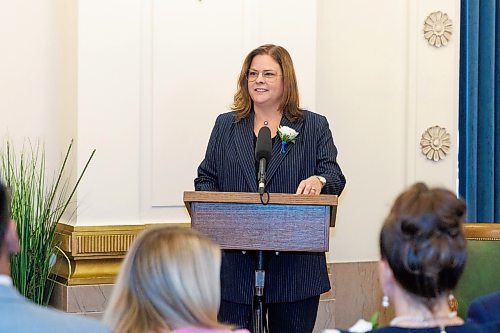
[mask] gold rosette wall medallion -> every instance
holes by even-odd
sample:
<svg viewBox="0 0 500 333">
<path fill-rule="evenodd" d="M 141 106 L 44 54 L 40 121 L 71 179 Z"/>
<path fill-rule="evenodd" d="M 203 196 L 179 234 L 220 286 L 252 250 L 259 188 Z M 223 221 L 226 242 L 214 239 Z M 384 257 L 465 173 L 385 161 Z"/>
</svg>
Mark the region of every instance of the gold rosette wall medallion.
<svg viewBox="0 0 500 333">
<path fill-rule="evenodd" d="M 446 130 L 446 129 L 436 125 L 427 129 L 422 135 L 420 143 L 422 153 L 430 160 L 437 161 L 444 159 L 449 152 L 450 146 L 451 146 L 450 135 Z"/>
<path fill-rule="evenodd" d="M 440 11 L 432 13 L 427 17 L 425 21 L 423 30 L 425 39 L 427 40 L 430 45 L 438 48 L 446 45 L 450 41 L 453 28 L 452 20 L 448 16 L 447 14 Z"/>
</svg>

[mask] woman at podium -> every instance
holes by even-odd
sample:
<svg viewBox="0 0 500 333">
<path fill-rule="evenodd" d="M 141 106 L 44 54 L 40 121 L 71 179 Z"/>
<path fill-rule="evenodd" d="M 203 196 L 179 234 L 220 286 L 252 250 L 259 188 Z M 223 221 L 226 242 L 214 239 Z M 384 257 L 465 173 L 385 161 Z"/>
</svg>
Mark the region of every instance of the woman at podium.
<svg viewBox="0 0 500 333">
<path fill-rule="evenodd" d="M 306 195 L 332 194 L 340 195 L 345 185 L 345 178 L 336 160 L 337 152 L 328 123 L 325 117 L 299 107 L 299 95 L 294 67 L 289 53 L 282 47 L 268 44 L 259 47 L 250 52 L 245 59 L 239 77 L 231 111 L 218 116 L 209 141 L 205 157 L 198 169 L 198 176 L 194 182 L 196 191 L 258 192 L 257 176 L 259 165 L 254 156 L 258 132 L 263 127 L 268 127 L 271 133 L 272 141 L 271 157 L 267 162 L 266 191 L 270 193 L 294 193 Z M 269 329 L 271 333 L 312 332 L 315 323 L 320 294 L 330 289 L 324 253 L 281 252 L 270 255 L 266 270 L 265 299 Z M 221 271 L 222 301 L 219 313 L 219 321 L 252 329 L 252 303 L 254 280 L 254 264 L 252 254 L 232 250 L 224 252 Z"/>
</svg>

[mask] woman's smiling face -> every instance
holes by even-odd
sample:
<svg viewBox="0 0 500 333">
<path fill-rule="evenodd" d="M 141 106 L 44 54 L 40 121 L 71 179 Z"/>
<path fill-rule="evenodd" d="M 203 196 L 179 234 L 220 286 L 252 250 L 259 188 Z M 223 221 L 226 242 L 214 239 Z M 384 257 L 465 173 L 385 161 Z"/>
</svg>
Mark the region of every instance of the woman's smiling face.
<svg viewBox="0 0 500 333">
<path fill-rule="evenodd" d="M 277 110 L 282 100 L 283 94 L 283 81 L 282 70 L 280 66 L 271 56 L 265 54 L 263 55 L 256 55 L 252 60 L 248 73 L 253 74 L 255 81 L 248 80 L 248 89 L 250 96 L 254 103 L 254 107 L 261 108 L 266 108 L 271 107 Z M 247 74 L 249 78 L 252 76 Z"/>
</svg>

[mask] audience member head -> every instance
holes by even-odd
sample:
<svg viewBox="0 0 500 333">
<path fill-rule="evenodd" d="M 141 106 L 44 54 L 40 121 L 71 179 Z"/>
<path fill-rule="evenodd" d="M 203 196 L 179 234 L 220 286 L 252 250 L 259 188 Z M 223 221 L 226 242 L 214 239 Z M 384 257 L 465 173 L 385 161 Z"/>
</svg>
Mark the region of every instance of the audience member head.
<svg viewBox="0 0 500 333">
<path fill-rule="evenodd" d="M 303 113 L 299 106 L 299 94 L 296 76 L 291 56 L 286 49 L 280 46 L 271 44 L 267 44 L 258 47 L 250 52 L 246 57 L 243 63 L 237 83 L 237 91 L 235 94 L 232 108 L 235 112 L 237 121 L 248 117 L 250 113 L 252 105 L 252 101 L 248 86 L 247 75 L 253 60 L 258 55 L 267 55 L 274 59 L 280 66 L 282 73 L 279 78 L 283 80 L 283 93 L 279 109 L 289 120 L 294 121 L 302 118 Z"/>
<path fill-rule="evenodd" d="M 0 181 L 0 249 L 3 245 L 3 243 L 8 226 L 8 222 L 10 219 L 10 206 L 7 191 L 4 185 Z"/>
<path fill-rule="evenodd" d="M 439 301 L 448 296 L 452 289 L 456 286 L 463 271 L 467 259 L 466 244 L 461 228 L 466 209 L 465 203 L 449 190 L 438 188 L 429 189 L 425 184 L 417 183 L 401 194 L 396 200 L 382 228 L 380 235 L 380 250 L 382 259 L 381 276 L 384 292 L 389 296 L 392 292 L 392 288 L 396 285 L 402 289 L 415 302 L 424 305 L 431 313 Z"/>
<path fill-rule="evenodd" d="M 219 247 L 193 229 L 172 227 L 150 228 L 143 232 L 133 244 L 127 255 L 120 272 L 108 307 L 105 313 L 104 320 L 114 332 L 126 333 L 155 332 L 163 330 L 173 330 L 184 327 L 223 328 L 217 321 L 217 314 L 220 303 L 220 276 L 221 254 Z"/>
<path fill-rule="evenodd" d="M 19 250 L 19 244 L 15 222 L 10 218 L 10 199 L 8 191 L 0 180 L 0 274 L 10 274 L 10 270 L 9 261 L 10 255 L 17 253 Z"/>
</svg>

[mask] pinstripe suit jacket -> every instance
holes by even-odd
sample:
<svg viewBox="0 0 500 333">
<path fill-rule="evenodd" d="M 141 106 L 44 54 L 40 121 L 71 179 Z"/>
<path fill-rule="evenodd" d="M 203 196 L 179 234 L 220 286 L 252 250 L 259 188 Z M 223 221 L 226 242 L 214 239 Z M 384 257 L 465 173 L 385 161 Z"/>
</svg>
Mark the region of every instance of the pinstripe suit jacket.
<svg viewBox="0 0 500 333">
<path fill-rule="evenodd" d="M 337 152 L 326 117 L 305 110 L 303 120 L 292 122 L 282 116 L 281 125 L 291 127 L 299 133 L 295 143 L 286 144 L 285 154 L 280 153 L 281 145 L 279 138 L 274 143 L 271 157 L 267 169 L 267 189 L 269 193 L 295 193 L 300 181 L 314 175 L 324 176 L 327 181 L 321 193 L 340 195 L 345 185 L 345 179 L 336 160 Z M 242 192 L 257 192 L 257 179 L 254 154 L 254 114 L 236 123 L 233 112 L 229 112 L 218 116 L 208 144 L 205 158 L 198 168 L 198 176 L 195 180 L 195 189 L 202 191 Z M 269 260 L 266 272 L 266 303 L 297 301 L 318 295 L 330 289 L 324 253 L 286 253 L 282 252 L 277 255 L 273 254 Z M 222 298 L 229 301 L 246 304 L 251 304 L 253 293 L 253 281 L 254 267 L 251 255 L 236 251 L 224 251 L 221 273 Z"/>
</svg>

